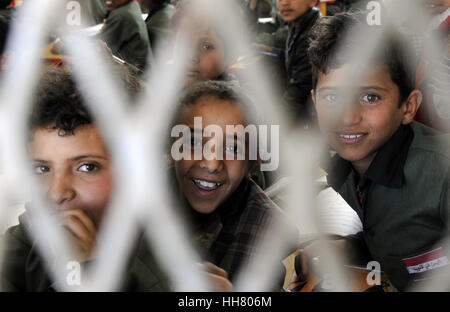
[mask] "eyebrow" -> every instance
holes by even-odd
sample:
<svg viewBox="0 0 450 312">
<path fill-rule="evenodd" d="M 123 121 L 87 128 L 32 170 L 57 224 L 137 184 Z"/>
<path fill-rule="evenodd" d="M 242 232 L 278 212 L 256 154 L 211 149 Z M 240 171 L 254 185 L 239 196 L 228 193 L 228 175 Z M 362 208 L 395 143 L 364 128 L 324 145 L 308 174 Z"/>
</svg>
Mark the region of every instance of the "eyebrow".
<svg viewBox="0 0 450 312">
<path fill-rule="evenodd" d="M 226 138 L 231 138 L 235 140 L 240 142 L 244 142 L 245 144 L 245 136 L 243 139 L 242 136 L 237 136 L 237 134 L 233 134 L 235 135 L 227 135 Z M 198 129 L 190 128 L 191 133 L 198 134 L 199 134 L 203 135 L 203 131 L 202 129 Z"/>
<path fill-rule="evenodd" d="M 370 85 L 368 86 L 360 86 L 356 88 L 358 89 L 363 90 L 374 89 L 372 90 L 388 91 L 387 89 L 379 86 L 374 86 Z M 339 86 L 340 87 L 335 86 L 337 87 L 322 87 L 318 89 L 318 92 L 329 90 L 333 91 L 343 88 Z"/>
<path fill-rule="evenodd" d="M 79 155 L 81 156 L 77 156 L 69 159 L 72 161 L 77 161 L 82 160 L 88 158 L 93 158 L 105 160 L 108 160 L 108 158 L 103 156 L 97 155 Z M 33 158 L 33 161 L 36 162 L 42 163 L 46 163 L 50 162 L 48 160 L 44 160 L 36 158 Z"/>
</svg>

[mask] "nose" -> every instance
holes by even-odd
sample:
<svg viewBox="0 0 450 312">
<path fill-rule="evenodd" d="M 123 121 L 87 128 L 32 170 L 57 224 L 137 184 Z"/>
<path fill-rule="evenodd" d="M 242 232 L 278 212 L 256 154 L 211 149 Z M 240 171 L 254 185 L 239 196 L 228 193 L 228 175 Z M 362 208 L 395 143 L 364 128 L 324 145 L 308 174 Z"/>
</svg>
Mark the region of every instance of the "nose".
<svg viewBox="0 0 450 312">
<path fill-rule="evenodd" d="M 54 203 L 58 205 L 62 205 L 68 203 L 76 197 L 76 192 L 73 186 L 73 182 L 71 177 L 67 174 L 55 174 L 49 182 L 49 186 L 48 195 L 50 200 Z"/>
<path fill-rule="evenodd" d="M 358 124 L 361 120 L 362 119 L 361 108 L 359 104 L 353 105 L 354 104 L 349 104 L 344 108 L 340 115 L 339 121 L 341 125 L 348 126 L 352 126 Z"/>
<path fill-rule="evenodd" d="M 195 52 L 191 59 L 191 63 L 194 64 L 198 64 L 200 59 L 198 53 L 199 52 Z"/>
<path fill-rule="evenodd" d="M 215 148 L 218 145 L 214 145 L 209 152 L 207 149 L 202 150 L 204 155 L 203 155 L 202 159 L 199 164 L 201 169 L 204 169 L 208 171 L 208 173 L 215 173 L 220 172 L 223 168 L 224 165 L 223 160 L 223 154 L 224 153 L 220 154 L 220 151 Z"/>
<path fill-rule="evenodd" d="M 281 7 L 283 7 L 287 5 L 287 1 L 285 0 L 280 0 L 278 1 L 278 5 L 279 9 Z"/>
</svg>

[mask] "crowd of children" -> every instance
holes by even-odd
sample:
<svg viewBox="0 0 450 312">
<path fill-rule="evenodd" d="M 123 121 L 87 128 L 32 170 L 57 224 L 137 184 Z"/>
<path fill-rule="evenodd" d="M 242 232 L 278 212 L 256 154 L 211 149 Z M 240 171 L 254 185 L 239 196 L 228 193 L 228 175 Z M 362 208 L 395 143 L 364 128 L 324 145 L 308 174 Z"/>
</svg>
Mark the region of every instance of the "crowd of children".
<svg viewBox="0 0 450 312">
<path fill-rule="evenodd" d="M 257 49 L 270 52 L 284 68 L 284 89 L 277 104 L 292 118 L 289 122 L 315 133 L 319 131 L 328 147 L 321 169 L 325 169 L 327 182 L 357 214 L 362 224 L 362 231 L 330 242 L 351 264 L 363 266 L 376 260 L 389 280 L 390 289 L 404 291 L 431 280 L 449 276 L 450 246 L 443 244 L 450 234 L 448 226 L 450 203 L 450 137 L 440 132 L 450 130 L 449 63 L 449 0 L 425 0 L 423 5 L 432 9 L 433 28 L 442 44 L 428 54 L 425 38 L 418 49 L 412 46 L 410 33 L 418 30 L 411 27 L 407 37 L 403 28 L 392 25 L 369 25 L 367 11 L 348 12 L 348 2 L 361 6 L 361 1 L 337 1 L 344 12 L 324 16 L 319 12 L 317 0 L 289 0 L 267 1 L 239 1 Z M 215 291 L 232 291 L 240 271 L 256 253 L 274 221 L 280 222 L 294 240 L 302 241 L 295 226 L 264 191 L 269 185 L 259 182 L 261 158 L 251 159 L 249 133 L 236 133 L 228 138 L 228 126 L 245 127 L 262 122 L 254 119 L 258 108 L 245 84 L 228 71 L 239 57 L 233 47 L 228 46 L 221 33 L 210 21 L 195 19 L 185 10 L 190 1 L 136 0 L 89 1 L 90 24 L 104 22 L 99 38 L 105 42 L 113 55 L 143 71 L 151 68 L 154 48 L 174 46 L 174 54 L 189 30 L 194 50 L 186 68 L 183 91 L 173 117 L 174 124 L 189 128 L 188 152 L 180 151 L 189 158 L 175 159 L 170 156 L 167 171 L 173 196 L 190 226 L 191 241 L 205 263 L 203 267 Z M 114 187 L 110 153 L 68 67 L 44 70 L 34 97 L 34 105 L 30 120 L 30 155 L 35 171 L 47 189 L 47 195 L 84 266 L 92 262 L 98 233 Z M 4 260 L 0 269 L 2 289 L 10 291 L 41 291 L 56 290 L 26 225 L 28 216 L 26 212 L 19 217 L 19 223 L 4 234 Z M 121 291 L 167 291 L 172 289 L 171 282 L 162 270 L 142 235 L 130 257 Z M 322 241 L 315 241 L 298 252 L 293 282 L 310 280 L 312 259 L 320 259 Z M 359 64 L 351 52 L 360 49 L 361 41 L 347 35 L 356 29 L 381 40 L 366 64 Z M 0 68 L 5 70 L 14 59 L 5 49 L 10 13 L 0 14 Z M 143 81 L 125 68 L 117 72 L 131 94 L 139 93 Z M 263 35 L 255 17 L 269 16 L 278 18 L 279 27 Z M 215 136 L 212 143 L 203 136 L 209 126 L 223 131 L 223 136 Z M 284 274 L 273 282 L 271 290 L 283 290 Z M 198 148 L 205 152 L 197 159 Z"/>
</svg>

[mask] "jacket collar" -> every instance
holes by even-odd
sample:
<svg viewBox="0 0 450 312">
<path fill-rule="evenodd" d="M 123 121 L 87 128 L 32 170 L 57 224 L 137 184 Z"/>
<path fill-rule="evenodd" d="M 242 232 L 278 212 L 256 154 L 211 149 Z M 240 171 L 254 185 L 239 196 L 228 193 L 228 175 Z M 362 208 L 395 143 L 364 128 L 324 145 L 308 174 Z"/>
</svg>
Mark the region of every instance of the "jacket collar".
<svg viewBox="0 0 450 312">
<path fill-rule="evenodd" d="M 409 148 L 414 138 L 414 133 L 410 125 L 402 125 L 382 147 L 378 151 L 375 157 L 364 175 L 363 179 L 368 179 L 378 184 L 392 188 L 399 188 L 403 186 L 404 182 L 404 167 L 407 157 Z M 340 189 L 353 169 L 351 162 L 345 160 L 337 154 L 331 159 L 327 172 L 328 172 L 327 178 L 328 184 L 336 190 Z"/>
</svg>

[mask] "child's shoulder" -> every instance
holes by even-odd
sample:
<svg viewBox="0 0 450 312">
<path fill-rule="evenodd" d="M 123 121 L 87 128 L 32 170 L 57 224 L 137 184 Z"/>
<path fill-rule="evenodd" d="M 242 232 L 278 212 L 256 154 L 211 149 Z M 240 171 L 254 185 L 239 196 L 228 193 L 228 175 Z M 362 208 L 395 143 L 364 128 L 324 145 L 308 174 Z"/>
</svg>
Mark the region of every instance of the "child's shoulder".
<svg viewBox="0 0 450 312">
<path fill-rule="evenodd" d="M 131 1 L 131 2 L 118 8 L 111 11 L 107 19 L 107 20 L 122 19 L 130 21 L 134 21 L 138 18 L 144 21 L 141 14 L 141 10 L 139 6 L 136 1 Z"/>
<path fill-rule="evenodd" d="M 258 209 L 275 211 L 280 212 L 282 211 L 278 205 L 266 194 L 256 182 L 251 179 L 249 179 L 249 194 L 247 198 L 247 204 L 258 207 Z"/>
<path fill-rule="evenodd" d="M 25 228 L 25 223 L 28 222 L 24 219 L 28 219 L 28 216 L 26 212 L 19 216 L 19 223 L 16 225 L 9 227 L 6 232 L 2 235 L 4 240 L 5 240 L 9 243 L 15 243 L 26 246 L 31 247 L 32 243 L 26 229 Z"/>
<path fill-rule="evenodd" d="M 450 134 L 444 134 L 436 130 L 417 122 L 412 122 L 411 125 L 414 133 L 414 137 L 413 141 L 411 145 L 411 151 L 421 154 L 425 156 L 427 155 L 431 156 L 445 160 L 450 161 Z"/>
</svg>

